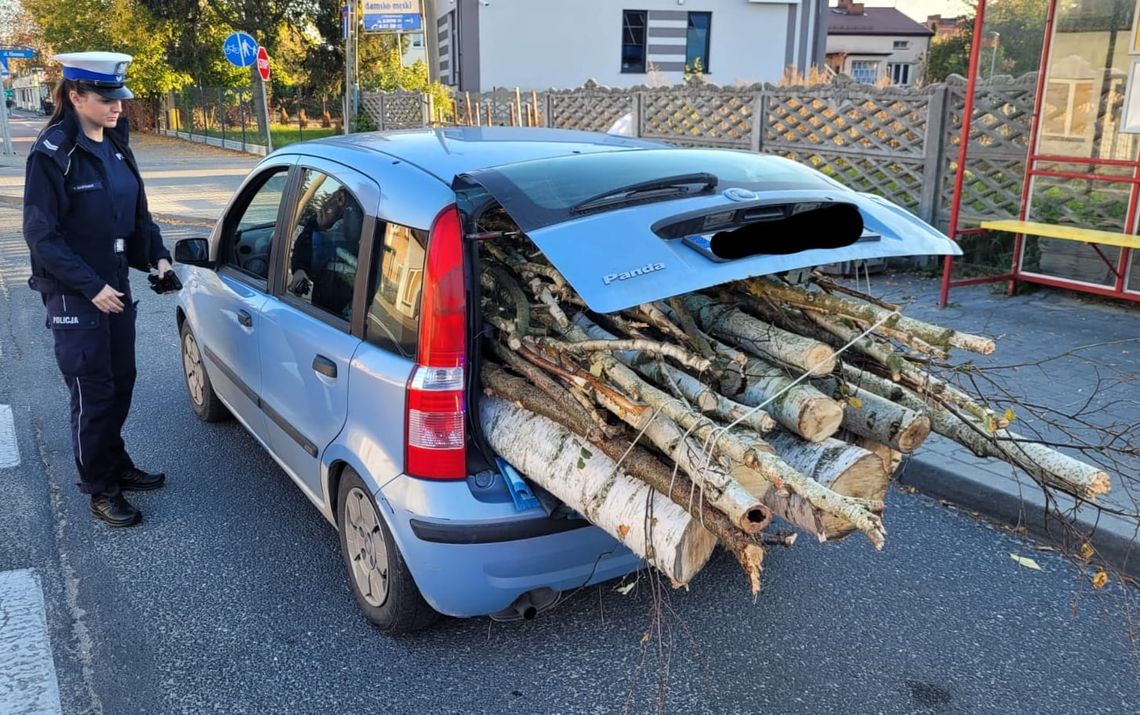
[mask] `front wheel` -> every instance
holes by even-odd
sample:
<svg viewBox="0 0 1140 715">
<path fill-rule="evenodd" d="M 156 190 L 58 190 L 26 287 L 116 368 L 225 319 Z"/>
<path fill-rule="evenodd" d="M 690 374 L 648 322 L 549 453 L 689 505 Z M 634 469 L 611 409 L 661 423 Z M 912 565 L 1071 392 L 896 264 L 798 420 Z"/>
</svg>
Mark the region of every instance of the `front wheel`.
<svg viewBox="0 0 1140 715">
<path fill-rule="evenodd" d="M 185 381 L 192 408 L 197 416 L 205 422 L 215 422 L 224 420 L 230 416 L 228 410 L 218 397 L 206 372 L 202 359 L 200 348 L 187 320 L 181 325 L 181 350 Z"/>
<path fill-rule="evenodd" d="M 337 517 L 342 555 L 351 587 L 357 604 L 368 620 L 386 634 L 396 635 L 414 632 L 433 624 L 439 615 L 423 599 L 379 509 L 359 475 L 350 467 L 346 467 L 339 485 L 337 504 Z"/>
</svg>

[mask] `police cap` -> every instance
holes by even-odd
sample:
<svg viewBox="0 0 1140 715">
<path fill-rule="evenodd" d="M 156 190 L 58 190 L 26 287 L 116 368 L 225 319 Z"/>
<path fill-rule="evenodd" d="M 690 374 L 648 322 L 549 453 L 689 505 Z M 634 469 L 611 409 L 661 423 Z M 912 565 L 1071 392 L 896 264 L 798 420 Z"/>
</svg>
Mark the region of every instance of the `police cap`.
<svg viewBox="0 0 1140 715">
<path fill-rule="evenodd" d="M 125 85 L 125 72 L 133 58 L 129 55 L 121 53 L 97 51 L 60 54 L 52 57 L 63 65 L 63 78 L 81 83 L 107 99 L 130 99 L 135 96 Z"/>
</svg>

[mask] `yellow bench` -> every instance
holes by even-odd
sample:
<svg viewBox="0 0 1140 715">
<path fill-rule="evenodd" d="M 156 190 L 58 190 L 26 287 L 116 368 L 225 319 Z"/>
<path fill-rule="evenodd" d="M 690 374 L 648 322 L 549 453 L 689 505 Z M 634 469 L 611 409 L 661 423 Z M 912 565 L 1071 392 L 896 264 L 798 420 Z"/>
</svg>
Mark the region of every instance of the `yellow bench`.
<svg viewBox="0 0 1140 715">
<path fill-rule="evenodd" d="M 952 275 L 953 258 L 948 256 L 944 263 L 939 305 L 944 307 L 948 301 L 949 289 L 953 286 L 963 286 L 997 282 L 1008 282 L 1008 294 L 1013 295 L 1017 281 L 1023 281 L 1140 302 L 1140 291 L 1127 289 L 1126 280 L 1131 250 L 1140 250 L 1140 235 L 1010 219 L 981 221 L 980 231 L 1000 231 L 1015 234 L 1014 255 L 1010 272 L 1002 275 L 953 280 Z M 1022 244 L 1025 236 L 1031 236 L 1080 242 L 1090 246 L 1108 268 L 1115 279 L 1112 287 L 1026 271 L 1022 267 Z M 1101 245 L 1124 249 L 1116 265 L 1101 251 Z"/>
</svg>

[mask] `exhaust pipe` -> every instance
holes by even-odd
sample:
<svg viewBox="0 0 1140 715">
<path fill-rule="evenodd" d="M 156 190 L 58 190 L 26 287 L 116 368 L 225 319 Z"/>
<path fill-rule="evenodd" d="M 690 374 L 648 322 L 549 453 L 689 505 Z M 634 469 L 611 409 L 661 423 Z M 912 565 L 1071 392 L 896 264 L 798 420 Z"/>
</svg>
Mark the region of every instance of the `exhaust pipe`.
<svg viewBox="0 0 1140 715">
<path fill-rule="evenodd" d="M 491 619 L 500 622 L 525 621 L 533 620 L 538 614 L 555 606 L 561 599 L 561 593 L 552 589 L 544 587 L 523 593 L 512 602 L 510 606 L 501 611 L 488 615 Z"/>
</svg>

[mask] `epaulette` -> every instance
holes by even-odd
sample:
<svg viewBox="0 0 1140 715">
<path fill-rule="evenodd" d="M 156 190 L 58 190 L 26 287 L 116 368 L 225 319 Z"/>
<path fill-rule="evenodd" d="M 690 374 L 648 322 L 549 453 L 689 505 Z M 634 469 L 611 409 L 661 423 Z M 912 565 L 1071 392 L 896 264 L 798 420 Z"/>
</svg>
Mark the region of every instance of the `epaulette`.
<svg viewBox="0 0 1140 715">
<path fill-rule="evenodd" d="M 54 125 L 43 130 L 35 142 L 30 153 L 40 153 L 53 157 L 62 168 L 69 164 L 70 158 L 69 153 L 72 149 L 73 141 L 61 125 Z"/>
</svg>

